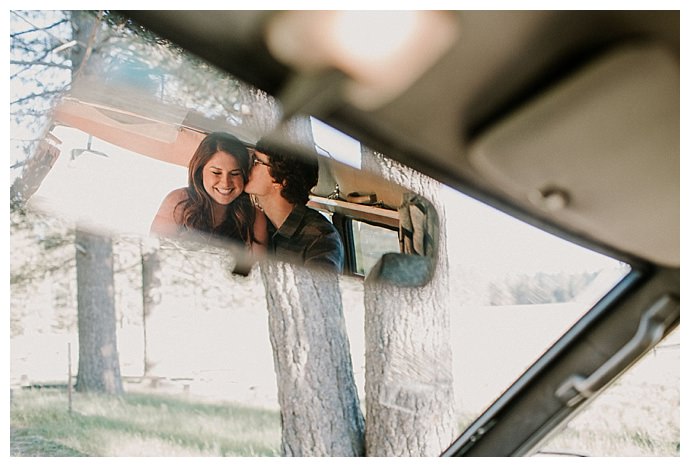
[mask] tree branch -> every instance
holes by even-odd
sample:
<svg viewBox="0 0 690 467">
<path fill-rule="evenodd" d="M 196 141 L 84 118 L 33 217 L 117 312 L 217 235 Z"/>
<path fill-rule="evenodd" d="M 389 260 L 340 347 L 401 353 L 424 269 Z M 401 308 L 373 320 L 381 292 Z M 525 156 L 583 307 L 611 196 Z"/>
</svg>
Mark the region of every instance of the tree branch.
<svg viewBox="0 0 690 467">
<path fill-rule="evenodd" d="M 23 33 L 39 31 L 45 32 L 47 34 L 51 37 L 55 39 L 63 45 L 66 41 L 53 34 L 49 29 L 51 29 L 61 23 L 67 21 L 65 18 L 52 25 L 44 28 L 37 26 L 32 22 L 25 17 L 20 14 L 16 11 L 11 11 L 12 15 L 13 14 L 34 28 L 34 30 L 24 31 Z"/>
<path fill-rule="evenodd" d="M 83 58 L 77 69 L 73 74 L 72 82 L 76 80 L 76 79 L 81 73 L 91 54 L 93 50 L 97 32 L 98 32 L 99 26 L 103 16 L 104 11 L 100 10 L 97 17 L 92 30 L 90 36 L 86 45 L 86 49 L 84 53 Z"/>
<path fill-rule="evenodd" d="M 29 61 L 11 60 L 10 63 L 11 65 L 30 66 L 41 66 L 61 68 L 70 70 L 72 66 L 51 62 Z"/>
<path fill-rule="evenodd" d="M 28 110 L 23 110 L 14 112 L 10 112 L 11 116 L 16 118 L 25 117 L 35 117 L 39 118 L 45 116 L 46 112 L 41 109 L 32 109 Z M 38 139 L 37 137 L 33 140 Z"/>
<path fill-rule="evenodd" d="M 10 102 L 10 105 L 21 103 L 33 99 L 38 98 L 42 98 L 46 97 L 50 95 L 54 95 L 62 93 L 66 88 L 66 86 L 60 89 L 49 91 L 44 91 L 40 93 L 34 93 L 27 96 L 22 97 L 14 101 Z"/>
</svg>

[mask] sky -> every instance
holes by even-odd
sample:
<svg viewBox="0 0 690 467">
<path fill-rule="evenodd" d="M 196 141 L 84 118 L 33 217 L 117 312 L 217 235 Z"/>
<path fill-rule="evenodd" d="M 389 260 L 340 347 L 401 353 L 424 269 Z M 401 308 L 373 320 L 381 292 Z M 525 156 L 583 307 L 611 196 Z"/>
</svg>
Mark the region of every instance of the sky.
<svg viewBox="0 0 690 467">
<path fill-rule="evenodd" d="M 312 117 L 311 119 L 312 125 L 312 130 L 319 153 L 328 157 L 332 157 L 344 163 L 356 168 L 361 168 L 361 147 L 358 141 L 345 134 L 333 129 L 328 125 Z"/>
<path fill-rule="evenodd" d="M 466 264 L 477 265 L 480 269 L 493 276 L 499 276 L 503 274 L 534 273 L 538 272 L 555 273 L 563 272 L 568 273 L 591 272 L 618 267 L 618 261 L 579 246 L 525 223 L 450 188 L 446 188 L 445 196 L 447 221 L 449 257 L 451 261 L 460 261 Z"/>
</svg>

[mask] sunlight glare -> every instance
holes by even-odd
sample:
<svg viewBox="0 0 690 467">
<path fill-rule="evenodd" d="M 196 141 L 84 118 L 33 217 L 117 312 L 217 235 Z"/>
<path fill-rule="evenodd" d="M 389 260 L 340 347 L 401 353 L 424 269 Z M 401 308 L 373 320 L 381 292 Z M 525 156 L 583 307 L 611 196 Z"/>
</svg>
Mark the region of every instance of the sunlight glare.
<svg viewBox="0 0 690 467">
<path fill-rule="evenodd" d="M 357 169 L 361 169 L 361 146 L 358 141 L 343 133 L 312 117 L 310 117 L 313 136 L 318 152 L 326 157 L 335 159 Z"/>
<path fill-rule="evenodd" d="M 403 51 L 404 47 L 417 33 L 419 26 L 419 11 L 339 11 L 335 16 L 332 28 L 332 35 L 341 53 L 360 63 L 367 64 L 377 64 L 382 61 L 388 61 Z"/>
</svg>

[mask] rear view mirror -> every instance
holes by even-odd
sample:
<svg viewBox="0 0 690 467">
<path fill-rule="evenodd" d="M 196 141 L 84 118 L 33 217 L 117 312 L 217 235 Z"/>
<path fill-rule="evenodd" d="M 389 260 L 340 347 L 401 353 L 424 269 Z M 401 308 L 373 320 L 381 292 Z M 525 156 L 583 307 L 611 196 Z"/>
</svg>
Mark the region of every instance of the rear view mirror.
<svg viewBox="0 0 690 467">
<path fill-rule="evenodd" d="M 50 160 L 50 167 L 40 170 L 47 173 L 29 201 L 29 205 L 49 214 L 78 223 L 83 228 L 108 233 L 149 236 L 152 221 L 168 192 L 188 185 L 188 161 L 206 134 L 199 128 L 148 119 L 134 112 L 85 101 L 75 96 L 67 96 L 56 109 L 49 144 L 58 157 Z M 384 279 L 401 286 L 419 286 L 427 282 L 433 273 L 438 229 L 438 217 L 432 205 L 422 197 L 375 174 L 283 141 L 283 145 L 301 158 L 310 153 L 318 159 L 319 182 L 311 191 L 307 207 L 320 213 L 336 227 L 343 245 L 343 273 Z M 226 242 L 222 238 L 191 234 L 182 239 L 160 235 L 162 241 L 180 248 L 199 249 L 209 245 L 227 250 L 237 273 L 246 273 L 256 259 L 240 243 Z M 182 121 L 204 122 L 207 128 L 216 129 L 218 124 L 187 115 Z M 245 141 L 249 153 L 253 153 L 253 141 Z M 270 248 L 265 257 L 272 259 Z M 298 258 L 289 261 L 300 263 Z"/>
<path fill-rule="evenodd" d="M 174 190 L 190 186 L 188 167 L 195 151 L 209 134 L 222 132 L 234 135 L 243 153 L 243 167 L 222 167 L 218 177 L 234 168 L 239 183 L 218 185 L 208 189 L 227 201 L 247 192 L 260 201 L 262 187 L 249 190 L 251 172 L 262 167 L 260 162 L 248 159 L 260 138 L 273 138 L 275 144 L 299 157 L 318 158 L 318 180 L 309 196 L 300 196 L 301 202 L 329 219 L 342 244 L 342 272 L 366 277 L 385 253 L 424 257 L 433 265 L 436 251 L 437 217 L 430 203 L 401 186 L 374 174 L 378 161 L 357 143 L 344 158 L 339 144 L 330 145 L 320 122 L 305 116 L 283 122 L 281 106 L 272 97 L 211 66 L 197 58 L 151 40 L 149 36 L 118 31 L 115 37 L 94 48 L 77 74 L 72 75 L 67 93 L 56 99 L 48 129 L 35 156 L 25 165 L 22 177 L 13 189 L 13 199 L 26 202 L 55 216 L 73 221 L 83 229 L 148 236 L 162 202 Z M 221 217 L 228 219 L 223 209 L 207 216 L 213 205 L 207 199 L 196 204 L 206 206 L 194 215 L 203 224 L 209 216 L 214 220 L 211 230 L 221 227 L 226 237 L 241 238 L 239 244 L 224 242 L 219 246 L 232 254 L 238 272 L 245 272 L 251 263 L 263 254 L 260 248 L 251 255 L 246 255 L 246 226 L 251 224 L 247 200 L 245 215 L 236 216 L 234 225 L 215 222 Z M 181 248 L 201 248 L 210 242 L 216 245 L 221 240 L 202 235 L 182 240 L 159 233 L 177 232 L 173 209 L 173 229 L 152 229 L 164 241 L 172 241 Z M 402 285 L 420 285 L 430 278 L 432 266 L 416 280 L 398 280 Z M 288 216 L 285 212 L 266 225 L 278 224 Z M 205 189 L 201 181 L 193 185 L 201 197 Z M 191 214 L 186 209 L 187 223 L 197 227 L 199 223 L 189 221 Z M 269 242 L 264 240 L 268 258 L 272 258 Z M 379 277 L 397 277 L 391 270 Z M 302 258 L 293 255 L 292 260 L 302 264 Z M 268 218 L 270 208 L 262 205 Z M 179 206 L 179 199 L 174 199 L 173 207 Z M 382 166 L 378 173 L 388 174 Z"/>
</svg>

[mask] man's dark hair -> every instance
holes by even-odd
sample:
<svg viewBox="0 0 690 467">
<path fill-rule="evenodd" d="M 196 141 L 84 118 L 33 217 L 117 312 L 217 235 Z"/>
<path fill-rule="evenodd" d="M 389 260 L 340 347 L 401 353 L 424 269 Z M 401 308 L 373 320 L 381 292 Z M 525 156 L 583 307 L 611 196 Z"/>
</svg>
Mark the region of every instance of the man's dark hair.
<svg viewBox="0 0 690 467">
<path fill-rule="evenodd" d="M 306 205 L 309 199 L 309 192 L 318 183 L 318 164 L 315 154 L 313 158 L 292 152 L 263 139 L 257 142 L 255 150 L 268 156 L 270 165 L 269 172 L 272 178 L 283 186 L 281 194 L 289 203 Z"/>
</svg>

